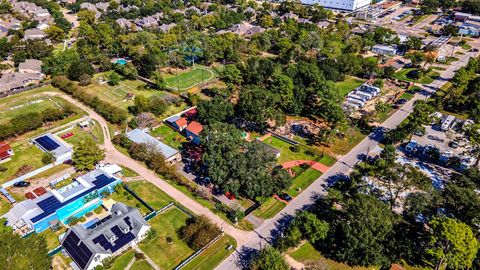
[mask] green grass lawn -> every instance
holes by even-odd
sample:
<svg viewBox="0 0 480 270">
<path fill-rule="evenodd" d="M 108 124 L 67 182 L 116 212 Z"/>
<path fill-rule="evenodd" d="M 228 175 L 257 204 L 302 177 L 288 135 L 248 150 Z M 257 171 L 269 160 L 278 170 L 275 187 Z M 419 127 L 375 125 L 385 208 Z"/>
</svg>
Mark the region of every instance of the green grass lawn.
<svg viewBox="0 0 480 270">
<path fill-rule="evenodd" d="M 39 96 L 29 96 L 25 98 L 21 98 L 10 103 L 4 103 L 0 104 L 0 123 L 5 123 L 17 116 L 33 112 L 40 113 L 48 109 L 55 109 L 59 108 L 54 98 L 51 98 L 45 95 Z"/>
<path fill-rule="evenodd" d="M 10 209 L 12 205 L 7 200 L 4 196 L 1 196 L 0 201 L 0 215 L 2 215 L 8 212 Z"/>
<path fill-rule="evenodd" d="M 186 138 L 181 134 L 175 131 L 171 128 L 166 125 L 162 124 L 161 126 L 153 130 L 152 130 L 150 134 L 168 145 L 177 149 L 180 149 L 183 142 L 187 142 Z"/>
<path fill-rule="evenodd" d="M 124 270 L 131 260 L 134 258 L 135 254 L 134 250 L 130 249 L 130 250 L 117 257 L 114 261 L 111 268 L 108 269 L 112 270 Z"/>
<path fill-rule="evenodd" d="M 228 250 L 228 246 L 231 245 L 235 247 L 236 243 L 234 239 L 230 236 L 224 235 L 211 246 L 190 262 L 184 267 L 181 269 L 192 270 L 209 270 L 213 269 L 234 251 L 234 249 Z"/>
<path fill-rule="evenodd" d="M 257 209 L 254 211 L 254 215 L 264 219 L 268 219 L 273 217 L 283 209 L 286 205 L 285 203 L 275 199 L 276 198 L 270 197 Z"/>
<path fill-rule="evenodd" d="M 216 72 L 211 68 L 204 66 L 195 65 L 195 67 L 183 72 L 179 72 L 178 74 L 169 74 L 164 77 L 165 81 L 167 87 L 173 90 L 177 90 L 184 91 L 189 89 L 203 82 L 208 82 L 216 78 Z"/>
<path fill-rule="evenodd" d="M 152 207 L 157 210 L 165 206 L 173 200 L 173 199 L 161 190 L 151 183 L 143 180 L 144 181 L 135 181 L 126 183 L 131 190 L 133 191 L 148 204 Z M 112 198 L 113 200 L 123 202 L 128 205 L 134 207 L 139 208 L 142 214 L 146 214 L 150 212 L 147 208 L 132 196 L 125 190 L 121 189 L 119 193 L 113 193 Z"/>
<path fill-rule="evenodd" d="M 295 197 L 296 196 L 302 191 L 306 189 L 311 184 L 322 175 L 321 172 L 311 168 L 309 168 L 297 176 L 294 180 L 290 188 L 287 192 L 290 195 Z"/>
<path fill-rule="evenodd" d="M 414 96 L 414 94 L 408 93 L 404 92 L 406 93 L 404 93 L 400 96 L 400 100 L 401 99 L 411 100 Z"/>
<path fill-rule="evenodd" d="M 273 147 L 281 151 L 280 156 L 278 159 L 279 164 L 281 164 L 288 161 L 297 160 L 315 160 L 321 156 L 319 155 L 310 155 L 307 150 L 300 147 L 298 152 L 295 152 L 290 149 L 293 145 L 279 139 L 275 137 L 271 136 L 263 141 L 263 142 L 268 144 Z"/>
<path fill-rule="evenodd" d="M 1 165 L 8 169 L 4 172 L 0 172 L 0 183 L 4 183 L 15 178 L 24 174 L 17 173 L 20 168 L 28 168 L 27 172 L 32 171 L 41 167 L 44 165 L 41 160 L 43 153 L 39 148 L 33 145 L 26 143 L 18 146 L 13 147 L 14 154 L 11 158 L 11 160 L 3 163 Z"/>
<path fill-rule="evenodd" d="M 60 136 L 65 133 L 70 133 L 70 132 L 74 134 L 75 135 L 71 137 L 64 140 L 74 146 L 75 146 L 88 139 L 89 138 L 96 142 L 98 144 L 103 144 L 104 140 L 103 132 L 100 125 L 95 121 L 95 124 L 91 124 L 90 129 L 89 131 L 84 130 L 78 126 L 72 129 L 58 135 Z"/>
<path fill-rule="evenodd" d="M 364 80 L 354 77 L 350 76 L 346 76 L 345 80 L 340 82 L 336 82 L 335 84 L 337 88 L 342 96 L 345 96 L 350 92 L 364 83 Z"/>
<path fill-rule="evenodd" d="M 424 84 L 428 84 L 432 83 L 435 79 L 439 77 L 439 73 L 435 71 L 432 71 L 426 74 L 417 80 L 412 79 L 407 76 L 408 73 L 414 70 L 416 70 L 416 68 L 406 68 L 394 74 L 393 77 L 403 81 L 416 82 Z"/>
<path fill-rule="evenodd" d="M 177 208 L 173 207 L 149 221 L 152 226 L 152 228 L 156 230 L 157 234 L 156 238 L 152 239 L 146 243 L 139 244 L 140 249 L 146 254 L 162 269 L 171 269 L 194 252 L 185 242 L 180 239 L 177 233 L 179 229 L 183 226 L 188 218 L 186 214 Z M 170 237 L 173 240 L 172 244 L 167 243 L 166 237 Z"/>
<path fill-rule="evenodd" d="M 50 229 L 48 229 L 39 234 L 44 237 L 46 241 L 48 250 L 51 250 L 59 246 L 60 244 L 59 239 L 58 239 L 60 235 L 64 233 L 67 229 L 66 228 L 62 226 L 59 230 L 55 231 L 53 231 Z"/>
<path fill-rule="evenodd" d="M 134 177 L 139 175 L 138 173 L 129 168 L 123 166 L 119 166 L 122 168 L 122 173 L 124 177 Z"/>
<path fill-rule="evenodd" d="M 130 269 L 133 270 L 153 270 L 154 268 L 145 260 L 140 260 L 135 262 Z"/>
<path fill-rule="evenodd" d="M 293 252 L 289 254 L 292 258 L 299 262 L 303 262 L 311 260 L 319 260 L 323 258 L 323 257 L 320 252 L 319 252 L 308 242 L 303 243 L 298 249 Z"/>
</svg>

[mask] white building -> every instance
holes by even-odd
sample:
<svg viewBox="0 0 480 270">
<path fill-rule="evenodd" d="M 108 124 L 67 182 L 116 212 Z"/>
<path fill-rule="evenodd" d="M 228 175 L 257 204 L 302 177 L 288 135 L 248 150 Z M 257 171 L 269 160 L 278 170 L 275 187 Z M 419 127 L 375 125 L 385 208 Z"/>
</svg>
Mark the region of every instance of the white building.
<svg viewBox="0 0 480 270">
<path fill-rule="evenodd" d="M 317 4 L 326 8 L 334 9 L 338 10 L 355 11 L 362 8 L 366 7 L 370 5 L 372 1 L 370 0 L 301 0 L 302 3 L 310 5 Z"/>
</svg>

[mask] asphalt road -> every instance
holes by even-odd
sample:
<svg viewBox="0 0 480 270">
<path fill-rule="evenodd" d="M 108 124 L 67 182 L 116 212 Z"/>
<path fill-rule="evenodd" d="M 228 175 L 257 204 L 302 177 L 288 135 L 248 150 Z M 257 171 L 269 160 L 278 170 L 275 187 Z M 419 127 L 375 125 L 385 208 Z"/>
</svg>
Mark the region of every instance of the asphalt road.
<svg viewBox="0 0 480 270">
<path fill-rule="evenodd" d="M 371 150 L 378 145 L 378 141 L 383 135 L 383 130 L 396 128 L 412 112 L 415 101 L 421 99 L 425 99 L 429 96 L 419 93 L 391 116 L 371 134 L 363 140 L 347 154 L 335 163 L 332 167 L 292 201 L 279 213 L 273 218 L 268 220 L 261 226 L 255 230 L 256 234 L 250 234 L 251 238 L 246 241 L 244 245 L 239 245 L 236 252 L 230 256 L 215 269 L 222 270 L 241 269 L 241 266 L 252 250 L 256 250 L 267 244 L 269 240 L 278 236 L 279 231 L 290 218 L 299 210 L 313 203 L 316 197 L 324 195 L 326 191 L 325 188 L 328 182 L 348 175 L 352 168 L 360 161 L 360 157 L 367 154 Z M 430 93 L 440 88 L 454 76 L 455 72 L 458 68 L 467 64 L 470 57 L 475 57 L 478 53 L 467 53 L 456 63 L 449 65 L 447 69 L 441 72 L 441 77 L 428 85 L 422 86 Z"/>
</svg>

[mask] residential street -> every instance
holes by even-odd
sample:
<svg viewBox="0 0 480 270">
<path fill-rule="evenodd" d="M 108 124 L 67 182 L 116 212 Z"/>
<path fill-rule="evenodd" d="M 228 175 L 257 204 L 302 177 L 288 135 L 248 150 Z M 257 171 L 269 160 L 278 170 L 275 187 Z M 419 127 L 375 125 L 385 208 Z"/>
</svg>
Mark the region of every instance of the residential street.
<svg viewBox="0 0 480 270">
<path fill-rule="evenodd" d="M 282 223 L 290 217 L 292 217 L 296 211 L 312 203 L 317 196 L 325 194 L 325 187 L 329 181 L 335 180 L 336 178 L 348 175 L 351 169 L 360 161 L 359 156 L 366 154 L 378 144 L 378 140 L 383 136 L 382 128 L 387 129 L 392 129 L 398 126 L 412 112 L 413 106 L 416 100 L 428 98 L 421 94 L 417 94 L 399 110 L 389 118 L 372 134 L 361 142 L 335 164 L 331 168 L 291 202 L 278 214 L 273 218 L 267 221 L 260 227 L 256 231 L 254 238 L 249 239 L 243 247 L 239 245 L 238 252 L 234 253 L 215 269 L 220 270 L 240 269 L 239 262 L 241 263 L 241 258 L 252 249 L 257 249 L 265 245 L 272 236 L 275 237 L 277 229 L 282 227 Z M 424 87 L 433 91 L 438 89 L 451 79 L 458 68 L 467 64 L 470 57 L 476 57 L 477 53 L 468 53 L 461 58 L 458 62 L 450 66 L 442 73 L 441 77 Z"/>
<path fill-rule="evenodd" d="M 143 165 L 118 151 L 114 146 L 111 140 L 107 122 L 95 112 L 66 94 L 51 92 L 47 94 L 60 96 L 66 100 L 75 104 L 88 113 L 90 117 L 98 122 L 102 127 L 104 135 L 104 143 L 103 148 L 105 149 L 107 162 L 115 163 L 130 168 L 135 171 L 146 180 L 154 184 L 193 212 L 199 215 L 205 215 L 215 223 L 224 229 L 225 232 L 235 238 L 238 244 L 237 252 L 234 253 L 223 262 L 217 269 L 239 269 L 239 258 L 244 255 L 247 250 L 258 249 L 261 245 L 265 245 L 271 237 L 275 235 L 276 230 L 281 227 L 283 221 L 289 218 L 298 210 L 312 203 L 316 196 L 324 194 L 327 182 L 333 180 L 337 177 L 346 176 L 354 165 L 360 161 L 359 156 L 367 153 L 378 144 L 378 140 L 383 134 L 382 128 L 378 128 L 375 132 L 365 139 L 344 156 L 324 174 L 291 202 L 278 214 L 273 218 L 268 220 L 255 231 L 251 232 L 243 231 L 234 227 L 200 204 L 172 186 Z M 389 129 L 395 128 L 399 124 L 409 115 L 412 110 L 414 102 L 419 99 L 423 99 L 427 97 L 421 94 L 417 94 L 399 110 L 383 123 L 381 127 Z M 442 77 L 425 87 L 435 91 L 453 77 L 454 73 L 460 66 L 465 65 L 470 57 L 474 57 L 477 53 L 468 53 L 461 58 L 458 64 L 449 66 L 446 70 L 442 72 Z"/>
</svg>

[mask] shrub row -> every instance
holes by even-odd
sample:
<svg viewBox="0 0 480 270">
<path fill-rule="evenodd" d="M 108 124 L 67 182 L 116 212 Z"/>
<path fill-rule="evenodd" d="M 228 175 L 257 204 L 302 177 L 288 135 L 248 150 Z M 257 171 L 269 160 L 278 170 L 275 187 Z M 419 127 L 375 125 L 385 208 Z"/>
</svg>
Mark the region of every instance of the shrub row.
<svg viewBox="0 0 480 270">
<path fill-rule="evenodd" d="M 117 107 L 101 100 L 97 97 L 84 92 L 74 84 L 74 83 L 63 76 L 55 76 L 52 81 L 52 85 L 71 95 L 80 100 L 94 109 L 98 113 L 103 116 L 106 120 L 114 124 L 120 124 L 127 120 L 128 114 L 126 110 Z"/>
<path fill-rule="evenodd" d="M 32 112 L 20 115 L 15 117 L 6 123 L 0 125 L 0 140 L 4 140 L 12 137 L 21 135 L 41 127 L 44 123 L 56 121 L 67 118 L 75 113 L 74 109 L 70 106 L 67 106 L 62 109 L 48 109 L 42 112 Z"/>
</svg>

